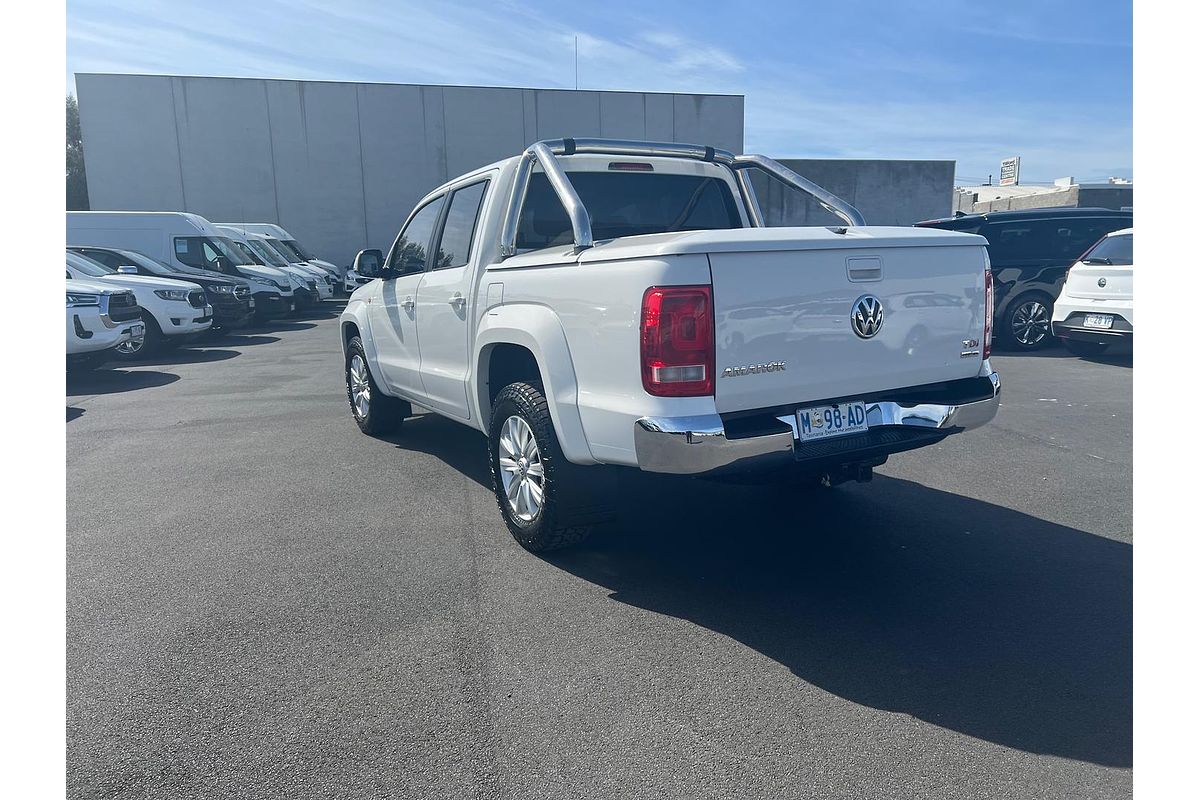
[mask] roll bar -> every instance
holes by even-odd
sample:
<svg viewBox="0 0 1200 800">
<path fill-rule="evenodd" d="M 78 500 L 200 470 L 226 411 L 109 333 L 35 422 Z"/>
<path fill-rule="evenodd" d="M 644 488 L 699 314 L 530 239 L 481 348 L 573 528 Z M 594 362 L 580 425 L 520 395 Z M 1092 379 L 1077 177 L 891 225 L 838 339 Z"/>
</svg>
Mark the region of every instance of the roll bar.
<svg viewBox="0 0 1200 800">
<path fill-rule="evenodd" d="M 824 208 L 839 217 L 849 226 L 865 226 L 865 220 L 856 208 L 844 200 L 772 159 L 759 155 L 735 155 L 728 151 L 701 145 L 593 138 L 565 139 L 537 141 L 524 151 L 518 163 L 501 237 L 501 257 L 516 254 L 516 240 L 520 214 L 527 192 L 534 164 L 540 164 L 570 220 L 576 249 L 586 249 L 594 245 L 589 214 L 556 156 L 580 154 L 599 154 L 619 156 L 683 158 L 718 164 L 730 170 L 736 180 L 753 227 L 766 227 L 765 219 L 748 175 L 749 169 L 759 169 L 785 184 L 810 195 Z"/>
</svg>

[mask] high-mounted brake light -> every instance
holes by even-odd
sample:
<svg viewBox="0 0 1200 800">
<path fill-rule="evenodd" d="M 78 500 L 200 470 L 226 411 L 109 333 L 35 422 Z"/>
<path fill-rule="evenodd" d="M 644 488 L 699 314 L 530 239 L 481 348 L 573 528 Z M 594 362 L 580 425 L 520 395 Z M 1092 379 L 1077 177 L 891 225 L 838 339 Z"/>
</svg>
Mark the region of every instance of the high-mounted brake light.
<svg viewBox="0 0 1200 800">
<path fill-rule="evenodd" d="M 609 170 L 620 171 L 633 171 L 650 172 L 654 171 L 653 165 L 645 162 L 611 162 L 607 165 Z"/>
<path fill-rule="evenodd" d="M 693 286 L 651 287 L 643 296 L 640 331 L 641 363 L 643 386 L 650 395 L 671 397 L 712 395 L 715 364 L 715 344 L 711 286 Z"/>
<path fill-rule="evenodd" d="M 992 347 L 994 307 L 994 280 L 990 267 L 985 267 L 984 279 L 985 283 L 985 311 L 983 341 L 982 358 L 987 360 L 990 356 Z"/>
</svg>

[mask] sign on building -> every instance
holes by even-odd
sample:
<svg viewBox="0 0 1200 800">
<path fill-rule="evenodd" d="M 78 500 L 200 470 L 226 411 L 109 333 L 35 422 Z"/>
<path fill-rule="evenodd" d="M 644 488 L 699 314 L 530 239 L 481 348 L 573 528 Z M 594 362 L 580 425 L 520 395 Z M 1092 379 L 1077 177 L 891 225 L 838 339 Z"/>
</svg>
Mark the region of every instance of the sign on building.
<svg viewBox="0 0 1200 800">
<path fill-rule="evenodd" d="M 1001 164 L 999 185 L 1004 186 L 1015 185 L 1019 184 L 1020 157 L 1014 157 L 1002 160 Z"/>
</svg>

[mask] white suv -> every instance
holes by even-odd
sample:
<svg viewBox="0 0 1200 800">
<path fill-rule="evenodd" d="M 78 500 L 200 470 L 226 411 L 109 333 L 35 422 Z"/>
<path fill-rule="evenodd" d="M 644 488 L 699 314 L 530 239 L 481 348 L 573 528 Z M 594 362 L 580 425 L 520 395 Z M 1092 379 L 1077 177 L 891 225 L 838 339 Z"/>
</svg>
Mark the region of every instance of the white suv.
<svg viewBox="0 0 1200 800">
<path fill-rule="evenodd" d="M 118 346 L 115 354 L 121 358 L 135 358 L 165 347 L 180 344 L 211 329 L 213 312 L 202 287 L 186 281 L 121 273 L 82 255 L 68 250 L 66 254 L 66 271 L 69 278 L 107 285 L 132 291 L 142 312 L 142 320 L 145 325 L 145 335 L 140 339 L 133 339 Z"/>
<path fill-rule="evenodd" d="M 1133 228 L 1128 228 L 1109 233 L 1101 239 L 1070 268 L 1060 294 L 1054 305 L 1052 329 L 1069 351 L 1081 356 L 1094 356 L 1102 354 L 1114 343 L 1132 340 L 1133 332 Z"/>
<path fill-rule="evenodd" d="M 145 327 L 141 320 L 141 313 L 133 293 L 126 289 L 98 283 L 69 279 L 66 292 L 66 357 L 68 370 L 94 368 L 108 360 L 114 349 L 128 342 L 139 340 L 144 336 Z"/>
</svg>

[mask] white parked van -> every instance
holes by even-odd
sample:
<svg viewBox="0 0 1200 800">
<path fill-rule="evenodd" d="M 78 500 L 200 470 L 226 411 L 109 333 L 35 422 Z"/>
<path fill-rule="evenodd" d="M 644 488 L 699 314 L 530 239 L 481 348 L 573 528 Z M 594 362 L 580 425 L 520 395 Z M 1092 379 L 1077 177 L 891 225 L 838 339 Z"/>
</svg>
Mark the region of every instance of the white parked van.
<svg viewBox="0 0 1200 800">
<path fill-rule="evenodd" d="M 339 279 L 343 278 L 346 271 L 346 267 L 339 267 L 329 262 L 316 258 L 308 249 L 304 247 L 289 233 L 279 225 L 266 223 L 216 223 L 220 225 L 226 225 L 238 228 L 246 232 L 255 233 L 279 240 L 285 248 L 299 260 L 305 261 L 330 272 L 334 277 Z"/>
<path fill-rule="evenodd" d="M 296 279 L 294 283 L 298 308 L 312 306 L 324 299 L 332 298 L 333 293 L 330 280 L 324 271 L 303 262 L 292 262 L 286 253 L 275 247 L 276 242 L 258 234 L 246 233 L 232 226 L 218 225 L 217 229 L 246 254 L 260 264 L 284 271 Z"/>
<path fill-rule="evenodd" d="M 67 213 L 67 246 L 103 246 L 134 250 L 164 262 L 243 278 L 250 282 L 257 316 L 264 317 L 277 316 L 295 309 L 292 283 L 286 274 L 273 268 L 257 265 L 241 252 L 206 219 L 196 214 L 177 212 L 139 212 L 77 211 Z"/>
<path fill-rule="evenodd" d="M 68 278 L 66 293 L 66 365 L 68 370 L 92 369 L 107 361 L 118 346 L 142 339 L 145 330 L 137 302 L 132 292 L 117 286 Z"/>
</svg>

